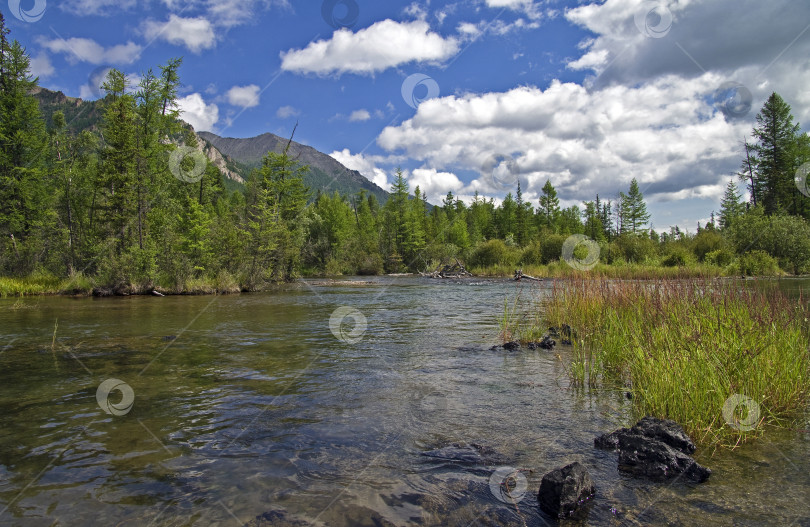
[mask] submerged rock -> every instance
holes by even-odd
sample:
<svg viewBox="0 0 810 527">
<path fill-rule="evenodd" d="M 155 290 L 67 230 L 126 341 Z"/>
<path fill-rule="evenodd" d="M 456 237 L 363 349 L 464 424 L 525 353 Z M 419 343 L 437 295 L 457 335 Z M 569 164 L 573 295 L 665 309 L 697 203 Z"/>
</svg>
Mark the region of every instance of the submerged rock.
<svg viewBox="0 0 810 527">
<path fill-rule="evenodd" d="M 527 348 L 530 350 L 542 349 L 549 350 L 553 349 L 556 345 L 556 343 L 550 336 L 546 335 L 539 341 L 525 343 Z M 509 351 L 517 351 L 521 349 L 521 344 L 516 341 L 505 342 L 503 345 L 496 345 L 491 347 L 490 350 L 495 351 L 502 349 Z"/>
<path fill-rule="evenodd" d="M 245 524 L 245 527 L 307 527 L 311 525 L 310 523 L 292 518 L 289 518 L 287 512 L 282 510 L 272 510 L 267 512 L 266 512 Z"/>
<path fill-rule="evenodd" d="M 619 469 L 634 475 L 658 479 L 663 479 L 684 475 L 695 482 L 704 482 L 711 474 L 711 470 L 698 464 L 690 455 L 695 452 L 696 448 L 693 441 L 676 422 L 647 416 L 630 428 L 621 428 L 613 432 L 599 436 L 594 441 L 595 447 L 607 450 L 619 450 Z"/>
<path fill-rule="evenodd" d="M 576 514 L 588 503 L 595 493 L 595 487 L 589 474 L 583 465 L 578 462 L 574 462 L 564 467 L 556 469 L 543 476 L 538 493 L 539 506 L 543 511 L 556 518 L 565 518 Z"/>
<path fill-rule="evenodd" d="M 520 349 L 521 348 L 520 343 L 519 343 L 515 341 L 511 341 L 504 344 L 503 343 L 503 348 L 509 351 L 516 351 Z"/>
<path fill-rule="evenodd" d="M 463 464 L 489 465 L 498 464 L 502 464 L 506 462 L 506 456 L 490 447 L 476 443 L 453 443 L 444 447 L 422 452 L 422 456 L 439 460 Z"/>
<path fill-rule="evenodd" d="M 554 327 L 549 327 L 549 335 L 552 337 L 561 339 L 561 344 L 566 345 L 572 345 L 572 336 L 573 332 L 571 327 L 567 324 L 563 324 L 560 328 Z"/>
<path fill-rule="evenodd" d="M 547 350 L 553 349 L 556 345 L 556 343 L 550 336 L 546 335 L 541 341 L 536 344 L 539 348 Z"/>
</svg>

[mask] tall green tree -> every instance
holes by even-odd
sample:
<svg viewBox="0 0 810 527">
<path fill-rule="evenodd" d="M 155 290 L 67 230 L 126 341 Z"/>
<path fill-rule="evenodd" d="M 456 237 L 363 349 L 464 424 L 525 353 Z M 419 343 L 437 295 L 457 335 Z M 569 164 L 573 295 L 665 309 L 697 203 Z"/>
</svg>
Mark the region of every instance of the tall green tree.
<svg viewBox="0 0 810 527">
<path fill-rule="evenodd" d="M 29 272 L 36 263 L 36 255 L 42 251 L 42 235 L 45 231 L 50 208 L 50 188 L 43 169 L 43 163 L 48 141 L 44 122 L 40 114 L 39 107 L 31 92 L 37 85 L 37 79 L 30 75 L 30 60 L 22 46 L 16 40 L 9 42 L 7 36 L 9 32 L 0 14 L 0 232 L 6 269 L 11 272 Z"/>
<path fill-rule="evenodd" d="M 556 222 L 560 213 L 559 200 L 555 189 L 548 179 L 542 189 L 542 193 L 539 199 L 539 205 L 538 214 L 541 226 L 545 226 L 552 231 L 556 231 Z"/>
<path fill-rule="evenodd" d="M 728 182 L 723 198 L 721 200 L 721 207 L 719 217 L 720 228 L 725 229 L 732 225 L 735 219 L 739 217 L 744 212 L 744 207 L 741 201 L 741 196 L 733 179 Z"/>
<path fill-rule="evenodd" d="M 647 211 L 646 204 L 639 188 L 637 180 L 633 178 L 627 195 L 620 193 L 620 202 L 619 207 L 621 211 L 622 228 L 622 232 L 636 234 L 643 230 L 649 221 L 650 215 Z"/>
<path fill-rule="evenodd" d="M 807 138 L 800 135 L 800 124 L 794 123 L 790 106 L 775 91 L 770 96 L 756 117 L 756 125 L 753 129 L 754 142 L 745 146 L 752 153 L 750 160 L 752 176 L 752 195 L 756 195 L 768 215 L 783 211 L 793 214 L 799 214 L 803 209 L 802 196 L 796 187 L 794 181 L 795 170 L 801 165 L 800 158 L 806 151 Z"/>
<path fill-rule="evenodd" d="M 592 239 L 599 241 L 605 239 L 604 226 L 602 222 L 601 213 L 599 209 L 601 205 L 598 200 L 598 195 L 597 200 L 584 202 L 585 208 L 582 213 L 584 220 L 584 233 Z"/>
</svg>

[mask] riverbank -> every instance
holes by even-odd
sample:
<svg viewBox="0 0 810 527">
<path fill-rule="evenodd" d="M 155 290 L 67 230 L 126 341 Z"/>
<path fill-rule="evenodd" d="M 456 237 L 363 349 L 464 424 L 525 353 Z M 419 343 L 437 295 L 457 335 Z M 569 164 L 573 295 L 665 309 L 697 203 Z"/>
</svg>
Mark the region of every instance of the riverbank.
<svg viewBox="0 0 810 527">
<path fill-rule="evenodd" d="M 578 269 L 561 261 L 543 265 L 530 265 L 521 267 L 524 275 L 546 278 L 603 279 L 616 279 L 639 280 L 700 278 L 710 278 L 728 276 L 733 276 L 738 274 L 735 269 L 705 264 L 694 264 L 686 266 L 675 266 L 669 267 L 657 265 L 632 264 L 612 265 L 599 263 L 591 268 Z M 495 266 L 473 268 L 469 270 L 475 275 L 482 277 L 513 277 L 516 268 L 500 265 Z"/>
<path fill-rule="evenodd" d="M 170 285 L 166 284 L 130 284 L 108 285 L 98 283 L 96 279 L 78 273 L 66 278 L 61 278 L 45 273 L 34 273 L 26 277 L 0 277 L 0 298 L 45 295 L 90 296 L 166 295 L 199 295 L 239 293 L 243 290 L 239 283 L 229 275 L 221 274 L 214 279 L 208 278 L 190 279 L 181 284 Z"/>
<path fill-rule="evenodd" d="M 92 296 L 169 295 L 193 295 L 232 294 L 250 291 L 233 276 L 223 271 L 216 277 L 192 278 L 178 284 L 157 284 L 151 283 L 110 285 L 99 282 L 97 278 L 78 273 L 68 277 L 58 277 L 48 273 L 36 272 L 26 277 L 0 277 L 0 298 L 45 295 Z M 532 265 L 522 267 L 523 274 L 544 279 L 602 280 L 607 279 L 632 280 L 707 279 L 739 276 L 733 269 L 703 264 L 675 267 L 665 267 L 654 265 L 628 264 L 616 265 L 598 264 L 590 269 L 578 270 L 562 261 L 546 265 Z M 474 278 L 513 278 L 516 268 L 498 265 L 471 269 Z M 343 280 L 347 277 L 318 274 L 307 274 L 304 279 L 323 279 L 325 284 Z M 756 278 L 773 278 L 775 275 L 761 275 Z M 405 274 L 394 274 L 385 276 L 412 276 Z M 272 289 L 276 284 L 272 284 L 264 289 Z M 788 277 L 793 275 L 781 274 L 780 277 Z"/>
<path fill-rule="evenodd" d="M 769 427 L 791 427 L 806 409 L 810 386 L 810 309 L 802 298 L 792 300 L 775 288 L 745 288 L 735 281 L 666 281 L 623 282 L 598 280 L 571 280 L 563 287 L 555 285 L 541 307 L 537 322 L 519 333 L 522 340 L 534 340 L 550 326 L 571 328 L 569 336 L 574 346 L 574 359 L 564 366 L 573 383 L 626 392 L 630 396 L 635 416 L 651 415 L 676 421 L 701 444 L 708 446 L 733 446 L 760 435 Z"/>
</svg>

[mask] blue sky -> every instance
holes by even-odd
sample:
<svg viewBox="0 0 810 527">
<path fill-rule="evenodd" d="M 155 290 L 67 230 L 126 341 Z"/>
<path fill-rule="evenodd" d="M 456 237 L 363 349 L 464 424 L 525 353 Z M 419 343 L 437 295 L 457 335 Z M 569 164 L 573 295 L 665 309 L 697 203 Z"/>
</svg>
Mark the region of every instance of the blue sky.
<svg viewBox="0 0 810 527">
<path fill-rule="evenodd" d="M 194 128 L 232 137 L 251 137 L 267 131 L 287 137 L 298 120 L 297 140 L 315 147 L 387 188 L 395 168 L 401 165 L 412 187 L 419 186 L 435 204 L 449 191 L 468 200 L 475 192 L 500 199 L 520 181 L 526 198 L 535 202 L 547 178 L 554 184 L 564 205 L 580 204 L 598 194 L 612 200 L 637 177 L 659 231 L 676 224 L 692 231 L 715 210 L 729 177 L 739 168 L 743 138 L 750 135 L 756 113 L 771 92 L 779 92 L 791 105 L 797 121 L 807 124 L 810 114 L 810 2 L 785 0 L 653 0 L 560 1 L 524 0 L 473 0 L 404 2 L 356 0 L 297 1 L 283 0 L 11 0 L 1 7 L 14 37 L 27 47 L 41 85 L 77 97 L 98 98 L 97 80 L 110 65 L 128 73 L 136 84 L 139 74 L 182 55 L 180 108 Z"/>
</svg>

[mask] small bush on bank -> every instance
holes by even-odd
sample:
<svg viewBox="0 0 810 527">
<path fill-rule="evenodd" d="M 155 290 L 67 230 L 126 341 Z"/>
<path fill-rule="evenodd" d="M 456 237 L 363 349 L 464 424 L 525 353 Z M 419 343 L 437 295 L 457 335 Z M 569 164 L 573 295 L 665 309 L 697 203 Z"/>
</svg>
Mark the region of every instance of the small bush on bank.
<svg viewBox="0 0 810 527">
<path fill-rule="evenodd" d="M 762 275 L 763 276 L 773 276 L 781 274 L 780 268 L 777 260 L 764 251 L 760 250 L 753 250 L 741 255 L 738 259 L 738 270 L 741 275 L 748 276 Z"/>
</svg>

